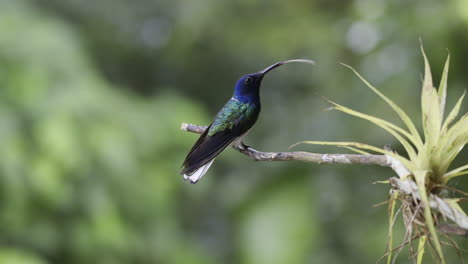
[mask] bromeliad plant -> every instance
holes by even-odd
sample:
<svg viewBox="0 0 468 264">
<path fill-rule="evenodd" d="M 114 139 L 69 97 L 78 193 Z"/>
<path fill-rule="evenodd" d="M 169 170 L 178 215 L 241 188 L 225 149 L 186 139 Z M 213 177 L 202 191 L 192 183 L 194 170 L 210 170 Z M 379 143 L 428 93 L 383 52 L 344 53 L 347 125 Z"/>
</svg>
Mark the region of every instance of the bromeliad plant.
<svg viewBox="0 0 468 264">
<path fill-rule="evenodd" d="M 421 98 L 423 136 L 421 136 L 413 122 L 405 112 L 396 104 L 368 82 L 358 72 L 348 65 L 343 65 L 349 68 L 375 93 L 388 104 L 404 123 L 404 127 L 389 122 L 380 118 L 357 111 L 330 101 L 334 105 L 334 109 L 369 121 L 385 130 L 396 138 L 406 151 L 406 155 L 401 155 L 385 149 L 370 145 L 356 142 L 305 141 L 301 143 L 339 146 L 348 148 L 361 154 L 370 151 L 385 154 L 399 161 L 409 172 L 405 179 L 415 181 L 420 197 L 410 197 L 410 201 L 402 211 L 412 215 L 404 215 L 406 228 L 409 233 L 409 243 L 415 238 L 410 234 L 415 231 L 416 235 L 419 240 L 419 246 L 414 259 L 418 263 L 422 263 L 425 245 L 429 244 L 435 251 L 435 259 L 441 263 L 445 263 L 440 241 L 436 232 L 436 226 L 440 219 L 440 215 L 429 207 L 429 195 L 438 195 L 449 181 L 455 177 L 468 174 L 468 164 L 451 170 L 449 166 L 468 142 L 468 113 L 464 114 L 460 119 L 456 120 L 460 110 L 465 93 L 460 97 L 455 105 L 445 118 L 445 112 L 447 89 L 447 81 L 450 56 L 447 58 L 438 90 L 433 85 L 430 67 L 423 49 L 421 48 L 424 59 L 425 70 Z M 392 232 L 390 227 L 388 253 L 388 264 L 392 261 L 392 247 L 391 242 Z M 390 217 L 392 226 L 395 200 L 391 200 Z M 405 206 L 404 200 L 409 201 L 400 194 L 393 197 L 399 197 Z M 456 203 L 452 208 L 461 209 Z"/>
</svg>

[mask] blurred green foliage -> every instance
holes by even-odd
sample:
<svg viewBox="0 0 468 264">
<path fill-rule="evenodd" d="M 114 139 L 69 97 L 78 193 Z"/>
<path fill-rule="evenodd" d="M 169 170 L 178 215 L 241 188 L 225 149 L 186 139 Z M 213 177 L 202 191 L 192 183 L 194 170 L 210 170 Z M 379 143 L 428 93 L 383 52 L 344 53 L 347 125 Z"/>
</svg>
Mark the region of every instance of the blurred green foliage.
<svg viewBox="0 0 468 264">
<path fill-rule="evenodd" d="M 298 140 L 365 140 L 377 145 L 395 142 L 388 136 L 364 122 L 332 112 L 323 112 L 327 105 L 320 97 L 327 97 L 351 107 L 392 119 L 388 112 L 339 61 L 353 65 L 368 79 L 411 113 L 418 116 L 421 61 L 418 38 L 422 38 L 429 56 L 434 59 L 433 71 L 440 72 L 447 47 L 452 53 L 450 88 L 453 98 L 465 88 L 468 78 L 466 74 L 468 5 L 464 0 L 422 2 L 358 0 L 352 1 L 199 1 L 99 0 L 92 3 L 78 0 L 0 0 L 0 263 L 373 263 L 384 252 L 388 225 L 386 207 L 371 207 L 387 198 L 387 186 L 370 183 L 388 178 L 392 172 L 383 168 L 331 166 L 291 163 L 254 163 L 230 149 L 222 154 L 208 174 L 196 186 L 184 183 L 178 173 L 179 165 L 197 136 L 179 131 L 181 121 L 205 125 L 230 96 L 234 82 L 243 74 L 257 71 L 279 60 L 295 58 L 315 59 L 318 63 L 313 69 L 299 65 L 287 65 L 264 80 L 262 91 L 263 114 L 246 142 L 263 150 L 284 150 Z M 456 251 L 449 251 L 448 258 L 457 260 Z M 308 150 L 330 152 L 335 150 L 315 148 Z M 407 263 L 407 252 L 399 258 Z"/>
</svg>

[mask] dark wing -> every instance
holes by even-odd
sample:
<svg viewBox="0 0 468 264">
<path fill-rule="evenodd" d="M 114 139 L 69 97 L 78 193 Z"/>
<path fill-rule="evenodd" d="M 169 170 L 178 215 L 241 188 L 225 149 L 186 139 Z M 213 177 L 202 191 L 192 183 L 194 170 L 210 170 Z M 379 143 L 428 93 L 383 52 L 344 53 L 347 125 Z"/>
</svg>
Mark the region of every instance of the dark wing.
<svg viewBox="0 0 468 264">
<path fill-rule="evenodd" d="M 196 142 L 188 154 L 183 164 L 181 174 L 185 174 L 190 175 L 199 168 L 213 159 L 237 138 L 249 130 L 255 122 L 259 113 L 258 109 L 251 105 L 241 103 L 231 99 L 220 111 L 213 122 L 200 137 Z"/>
</svg>

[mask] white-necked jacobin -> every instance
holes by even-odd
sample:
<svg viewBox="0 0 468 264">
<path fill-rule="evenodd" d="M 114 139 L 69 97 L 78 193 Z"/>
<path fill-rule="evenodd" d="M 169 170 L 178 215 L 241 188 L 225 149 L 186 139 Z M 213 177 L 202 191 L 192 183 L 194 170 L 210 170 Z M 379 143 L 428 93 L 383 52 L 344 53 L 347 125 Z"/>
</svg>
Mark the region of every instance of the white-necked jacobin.
<svg viewBox="0 0 468 264">
<path fill-rule="evenodd" d="M 287 63 L 296 62 L 300 62 L 314 64 L 312 60 L 294 59 L 276 63 L 259 72 L 245 75 L 238 80 L 235 86 L 234 93 L 232 97 L 217 114 L 214 120 L 196 142 L 183 162 L 181 174 L 184 174 L 184 179 L 188 180 L 192 183 L 198 182 L 207 171 L 217 156 L 228 146 L 232 143 L 245 147 L 242 141 L 243 138 L 256 122 L 260 112 L 261 106 L 259 94 L 259 89 L 264 75 L 273 69 Z"/>
</svg>

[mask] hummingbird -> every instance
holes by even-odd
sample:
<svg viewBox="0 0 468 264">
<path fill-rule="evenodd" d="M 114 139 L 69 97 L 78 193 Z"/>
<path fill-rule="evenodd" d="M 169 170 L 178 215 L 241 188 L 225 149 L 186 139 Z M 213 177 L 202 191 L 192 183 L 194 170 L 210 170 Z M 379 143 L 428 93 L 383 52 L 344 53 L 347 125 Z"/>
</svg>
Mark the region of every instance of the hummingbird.
<svg viewBox="0 0 468 264">
<path fill-rule="evenodd" d="M 249 148 L 243 142 L 244 137 L 256 122 L 260 113 L 261 107 L 259 92 L 262 80 L 266 73 L 282 65 L 293 62 L 297 62 L 314 64 L 314 61 L 302 59 L 294 59 L 292 60 L 280 61 L 256 73 L 245 75 L 238 80 L 235 86 L 233 95 L 216 115 L 213 121 L 201 135 L 193 146 L 183 162 L 181 174 L 183 174 L 184 179 L 189 181 L 193 184 L 197 183 L 208 170 L 217 156 L 230 144 L 234 144 L 242 148 Z"/>
</svg>

